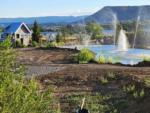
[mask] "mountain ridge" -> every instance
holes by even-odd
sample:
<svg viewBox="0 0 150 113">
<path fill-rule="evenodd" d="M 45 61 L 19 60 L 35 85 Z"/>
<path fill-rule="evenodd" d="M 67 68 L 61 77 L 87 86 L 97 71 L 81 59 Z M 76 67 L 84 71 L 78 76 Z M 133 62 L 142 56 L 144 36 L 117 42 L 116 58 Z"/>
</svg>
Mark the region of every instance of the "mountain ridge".
<svg viewBox="0 0 150 113">
<path fill-rule="evenodd" d="M 113 21 L 115 14 L 116 16 L 116 17 L 120 22 L 127 21 L 131 21 L 136 20 L 140 12 L 141 12 L 143 16 L 144 14 L 144 10 L 146 13 L 150 12 L 150 5 L 144 5 L 140 6 L 107 6 L 103 7 L 103 8 L 92 15 L 89 15 L 91 16 L 85 18 L 85 22 L 89 22 L 93 21 L 104 24 L 107 23 L 109 23 Z M 150 19 L 150 16 L 147 16 L 147 19 Z"/>
<path fill-rule="evenodd" d="M 33 24 L 33 23 L 35 20 L 39 22 L 41 24 L 45 24 L 52 23 L 50 24 L 61 23 L 70 23 L 81 20 L 82 19 L 86 17 L 87 17 L 87 15 L 83 16 L 85 15 L 81 16 L 47 16 L 39 17 L 41 16 L 37 17 L 25 17 L 11 18 L 0 18 L 0 24 L 7 23 L 20 22 L 24 22 L 28 24 Z"/>
<path fill-rule="evenodd" d="M 144 10 L 141 12 L 146 12 L 148 16 L 146 18 L 150 20 L 150 16 L 148 15 L 150 11 L 150 5 L 143 5 L 141 6 L 106 6 L 99 10 L 95 13 L 91 15 L 75 16 L 54 16 L 32 17 L 28 17 L 10 18 L 0 18 L 0 25 L 5 24 L 3 23 L 7 24 L 15 22 L 24 22 L 28 24 L 34 24 L 32 23 L 36 20 L 41 24 L 69 24 L 80 23 L 84 21 L 85 23 L 94 21 L 99 23 L 101 24 L 105 24 L 112 23 L 116 17 L 120 22 L 129 21 L 137 20 L 137 18 L 141 10 Z"/>
</svg>

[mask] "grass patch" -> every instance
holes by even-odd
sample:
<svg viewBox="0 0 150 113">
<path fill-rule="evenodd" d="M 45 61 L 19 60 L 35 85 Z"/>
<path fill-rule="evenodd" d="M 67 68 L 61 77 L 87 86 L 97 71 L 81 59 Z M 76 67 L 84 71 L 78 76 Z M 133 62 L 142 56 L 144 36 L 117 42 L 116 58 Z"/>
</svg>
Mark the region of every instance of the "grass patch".
<svg viewBox="0 0 150 113">
<path fill-rule="evenodd" d="M 107 74 L 107 78 L 110 80 L 115 80 L 116 79 L 116 75 L 112 72 L 108 72 Z"/>
<path fill-rule="evenodd" d="M 109 72 L 105 75 L 107 76 L 102 76 L 100 79 L 100 83 L 103 85 L 105 85 L 112 81 L 116 79 L 116 75 L 112 72 Z"/>
<path fill-rule="evenodd" d="M 67 99 L 72 106 L 77 106 L 73 108 L 76 108 L 72 111 L 75 112 L 76 112 L 76 111 L 79 105 L 80 107 L 81 105 L 83 97 L 84 99 L 85 97 L 85 101 L 84 108 L 88 109 L 90 113 L 104 113 L 109 112 L 109 113 L 113 112 L 114 113 L 113 111 L 115 111 L 115 110 L 111 105 L 107 103 L 107 99 L 108 100 L 112 97 L 110 96 L 104 96 L 99 93 L 93 93 L 95 94 L 89 93 L 82 93 L 78 94 L 67 97 Z"/>
<path fill-rule="evenodd" d="M 98 59 L 98 63 L 101 64 L 105 64 L 106 63 L 106 59 L 102 54 Z"/>
<path fill-rule="evenodd" d="M 104 55 L 100 55 L 97 61 L 99 64 L 108 64 L 106 63 L 110 64 L 113 64 L 113 58 L 111 57 L 105 57 Z"/>
<path fill-rule="evenodd" d="M 108 84 L 109 81 L 108 80 L 106 77 L 102 77 L 100 78 L 100 82 L 103 86 L 104 85 Z"/>
<path fill-rule="evenodd" d="M 150 77 L 146 77 L 145 79 L 144 77 L 144 83 L 146 86 L 146 87 L 150 88 Z"/>
<path fill-rule="evenodd" d="M 144 62 L 145 61 L 146 61 L 150 62 L 150 57 L 148 56 L 144 56 L 142 57 Z"/>
<path fill-rule="evenodd" d="M 144 89 L 139 89 L 134 85 L 128 85 L 123 87 L 124 92 L 125 92 L 130 95 L 134 98 L 136 99 L 140 99 L 144 97 L 145 96 L 145 92 Z"/>
</svg>

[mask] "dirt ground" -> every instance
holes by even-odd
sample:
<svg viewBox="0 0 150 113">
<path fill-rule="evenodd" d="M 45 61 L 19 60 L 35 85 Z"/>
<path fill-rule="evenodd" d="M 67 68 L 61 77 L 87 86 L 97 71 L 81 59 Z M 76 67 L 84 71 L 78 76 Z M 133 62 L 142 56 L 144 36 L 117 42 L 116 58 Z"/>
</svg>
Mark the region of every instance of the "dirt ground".
<svg viewBox="0 0 150 113">
<path fill-rule="evenodd" d="M 74 50 L 64 49 L 42 49 L 28 48 L 26 49 L 16 49 L 16 50 L 18 54 L 18 61 L 22 63 L 26 66 L 30 66 L 30 67 L 32 71 L 32 66 L 45 66 L 50 67 L 45 69 L 45 73 L 40 72 L 41 68 L 37 67 L 37 73 L 39 72 L 41 74 L 37 74 L 38 78 L 43 85 L 44 87 L 53 86 L 54 92 L 57 96 L 60 102 L 62 112 L 65 113 L 73 113 L 72 108 L 76 106 L 71 106 L 69 102 L 67 101 L 67 97 L 74 94 L 78 94 L 82 92 L 98 92 L 102 94 L 109 94 L 113 95 L 113 99 L 119 100 L 123 98 L 130 101 L 127 102 L 132 105 L 120 110 L 120 113 L 150 113 L 150 100 L 149 89 L 145 88 L 144 86 L 138 85 L 139 89 L 144 88 L 145 90 L 145 95 L 144 99 L 140 100 L 140 103 L 127 97 L 127 93 L 126 95 L 122 90 L 123 85 L 134 84 L 142 84 L 143 79 L 148 76 L 150 76 L 150 67 L 133 67 L 123 66 L 109 65 L 89 64 L 75 64 L 73 61 L 73 55 L 77 53 L 79 51 Z M 106 76 L 109 72 L 115 74 L 117 79 L 113 81 L 111 81 L 106 85 L 101 85 L 100 82 L 102 76 Z"/>
</svg>

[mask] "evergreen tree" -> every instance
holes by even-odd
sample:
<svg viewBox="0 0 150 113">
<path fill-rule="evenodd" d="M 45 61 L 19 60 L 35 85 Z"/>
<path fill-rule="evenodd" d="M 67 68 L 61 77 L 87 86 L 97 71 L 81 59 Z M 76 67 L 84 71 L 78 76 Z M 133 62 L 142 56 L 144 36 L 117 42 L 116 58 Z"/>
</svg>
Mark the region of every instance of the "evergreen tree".
<svg viewBox="0 0 150 113">
<path fill-rule="evenodd" d="M 33 30 L 32 39 L 34 41 L 39 42 L 40 36 L 40 27 L 37 22 L 38 21 L 35 21 L 33 26 Z"/>
<path fill-rule="evenodd" d="M 64 40 L 64 38 L 63 37 L 59 32 L 56 37 L 56 41 L 57 43 L 65 41 Z"/>
</svg>

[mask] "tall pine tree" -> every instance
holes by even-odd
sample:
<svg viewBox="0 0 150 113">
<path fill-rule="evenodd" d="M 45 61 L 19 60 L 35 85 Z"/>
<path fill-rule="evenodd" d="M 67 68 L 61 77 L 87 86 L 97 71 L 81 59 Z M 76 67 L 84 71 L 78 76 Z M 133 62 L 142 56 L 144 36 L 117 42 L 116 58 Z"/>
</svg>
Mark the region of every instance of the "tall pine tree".
<svg viewBox="0 0 150 113">
<path fill-rule="evenodd" d="M 40 27 L 37 22 L 38 21 L 35 21 L 33 26 L 33 30 L 32 39 L 34 41 L 39 42 L 40 38 Z"/>
</svg>

